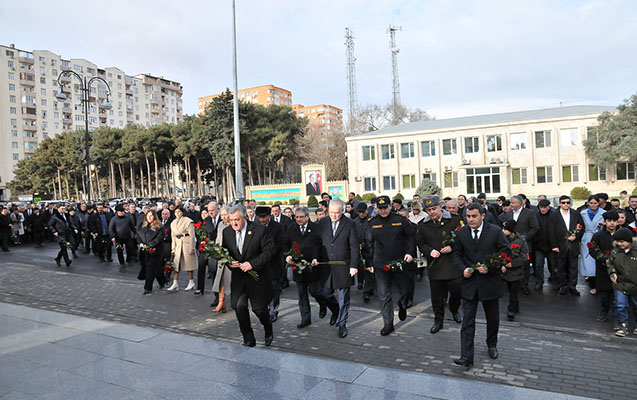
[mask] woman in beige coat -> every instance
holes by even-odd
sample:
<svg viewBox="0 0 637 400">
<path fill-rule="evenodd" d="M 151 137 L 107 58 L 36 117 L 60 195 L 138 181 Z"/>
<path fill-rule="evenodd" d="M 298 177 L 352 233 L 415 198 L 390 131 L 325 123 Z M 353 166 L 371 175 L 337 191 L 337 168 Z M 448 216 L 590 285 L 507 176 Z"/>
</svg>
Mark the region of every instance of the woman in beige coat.
<svg viewBox="0 0 637 400">
<path fill-rule="evenodd" d="M 230 266 L 218 264 L 212 291 L 218 293 L 218 297 L 219 301 L 217 306 L 212 312 L 225 312 L 226 309 L 224 299 L 225 301 L 225 295 L 230 295 L 231 271 L 229 267 Z M 229 206 L 224 206 L 220 211 L 220 220 L 218 224 L 216 241 L 217 245 L 222 243 L 222 232 L 229 224 Z"/>
<path fill-rule="evenodd" d="M 197 267 L 197 256 L 195 251 L 196 245 L 196 235 L 192 220 L 185 216 L 185 211 L 182 205 L 176 207 L 174 212 L 175 218 L 171 225 L 171 234 L 172 242 L 171 253 L 173 257 L 174 269 L 174 278 L 172 286 L 166 290 L 171 291 L 178 291 L 178 280 L 179 274 L 182 270 L 187 271 L 189 280 L 188 284 L 185 290 L 192 290 L 195 286 L 193 276 L 193 272 Z"/>
</svg>

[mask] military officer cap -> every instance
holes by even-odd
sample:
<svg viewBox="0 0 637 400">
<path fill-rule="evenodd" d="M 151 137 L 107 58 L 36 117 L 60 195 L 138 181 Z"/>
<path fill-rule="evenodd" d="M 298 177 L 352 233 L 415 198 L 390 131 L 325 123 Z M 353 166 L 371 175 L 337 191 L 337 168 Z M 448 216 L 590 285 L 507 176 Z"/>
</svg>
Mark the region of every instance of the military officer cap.
<svg viewBox="0 0 637 400">
<path fill-rule="evenodd" d="M 119 211 L 124 212 L 125 210 L 123 205 L 122 204 L 118 204 L 115 208 L 115 211 Z"/>
<path fill-rule="evenodd" d="M 396 199 L 393 199 L 393 203 L 395 203 L 401 205 L 402 205 L 402 199 L 398 198 L 394 198 Z"/>
<path fill-rule="evenodd" d="M 439 196 L 437 195 L 430 195 L 425 198 L 423 202 L 423 205 L 425 209 L 431 207 L 433 207 L 441 205 L 441 201 Z"/>
<path fill-rule="evenodd" d="M 381 209 L 386 208 L 387 208 L 391 205 L 391 201 L 389 197 L 390 196 L 382 195 L 384 196 L 379 196 L 377 199 L 377 208 Z"/>
<path fill-rule="evenodd" d="M 364 202 L 360 202 L 357 207 L 357 212 L 363 212 L 367 210 L 367 204 Z"/>
<path fill-rule="evenodd" d="M 271 213 L 271 207 L 267 206 L 257 206 L 255 210 L 255 212 L 256 216 L 260 217 L 264 217 L 270 215 Z"/>
</svg>

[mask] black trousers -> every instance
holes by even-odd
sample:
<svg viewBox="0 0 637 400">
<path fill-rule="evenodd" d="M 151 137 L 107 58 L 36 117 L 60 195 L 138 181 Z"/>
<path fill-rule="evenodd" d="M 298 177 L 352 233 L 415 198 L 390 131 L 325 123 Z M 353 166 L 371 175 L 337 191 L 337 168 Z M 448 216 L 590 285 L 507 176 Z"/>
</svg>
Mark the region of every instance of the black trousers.
<svg viewBox="0 0 637 400">
<path fill-rule="evenodd" d="M 444 308 L 447 297 L 449 294 L 449 309 L 452 314 L 458 312 L 461 303 L 460 288 L 463 277 L 460 278 L 446 280 L 430 279 L 431 297 L 432 306 L 435 318 L 435 322 L 442 323 L 444 320 Z"/>
<path fill-rule="evenodd" d="M 417 269 L 414 263 L 410 263 L 405 265 L 403 271 L 403 275 L 404 285 L 406 293 L 406 301 L 413 301 L 415 290 L 415 280 Z"/>
<path fill-rule="evenodd" d="M 98 257 L 102 260 L 107 259 L 112 262 L 112 243 L 108 236 L 109 235 L 99 235 L 94 240 L 94 245 L 97 249 Z"/>
<path fill-rule="evenodd" d="M 72 253 L 75 254 L 81 242 L 81 232 L 78 231 L 78 233 L 71 233 L 71 235 Z"/>
<path fill-rule="evenodd" d="M 612 291 L 599 291 L 598 294 L 600 298 L 601 311 L 607 313 L 611 310 L 611 306 L 613 306 L 614 300 L 614 292 Z"/>
<path fill-rule="evenodd" d="M 9 234 L 8 232 L 3 230 L 4 231 L 0 231 L 0 245 L 2 248 L 2 250 L 7 251 L 8 249 L 9 238 Z"/>
<path fill-rule="evenodd" d="M 247 293 L 243 292 L 237 297 L 237 301 L 235 307 L 235 314 L 245 342 L 254 338 L 254 333 L 251 325 L 249 313 L 249 307 L 248 305 L 249 301 Z M 253 312 L 257 317 L 263 326 L 265 331 L 266 335 L 272 334 L 272 325 L 267 306 L 259 309 L 252 309 Z"/>
<path fill-rule="evenodd" d="M 55 259 L 59 261 L 62 257 L 67 265 L 71 262 L 69 258 L 67 250 L 67 246 L 64 241 L 58 243 L 60 249 Z"/>
<path fill-rule="evenodd" d="M 574 289 L 576 287 L 578 276 L 578 255 L 571 250 L 567 250 L 565 254 L 560 253 L 558 259 L 558 275 L 561 288 L 562 287 L 566 287 Z"/>
<path fill-rule="evenodd" d="M 85 231 L 85 251 L 87 254 L 90 253 L 92 247 L 93 249 L 94 255 L 96 252 L 95 245 L 93 237 L 89 231 Z"/>
<path fill-rule="evenodd" d="M 389 325 L 393 324 L 394 317 L 393 300 L 392 302 L 391 292 L 392 282 L 395 282 L 400 294 L 398 301 L 401 306 L 405 307 L 408 296 L 408 288 L 406 271 L 399 271 L 395 272 L 389 271 L 385 271 L 381 268 L 375 268 L 375 271 L 377 283 L 378 294 L 381 304 L 381 314 L 383 318 L 384 325 Z"/>
<path fill-rule="evenodd" d="M 197 289 L 203 293 L 205 288 L 205 282 L 207 278 L 206 270 L 209 270 L 212 277 L 212 282 L 214 282 L 217 270 L 217 260 L 213 259 L 209 259 L 205 258 L 203 254 L 199 254 L 198 259 L 197 284 Z"/>
<path fill-rule="evenodd" d="M 161 255 L 151 255 L 147 252 L 142 252 L 141 257 L 145 266 L 145 282 L 144 289 L 147 290 L 152 291 L 154 280 L 156 279 L 160 287 L 164 286 L 167 281 L 163 269 L 164 264 Z"/>
<path fill-rule="evenodd" d="M 521 287 L 521 283 L 520 279 L 515 281 L 506 281 L 509 294 L 509 301 L 507 309 L 508 312 L 517 313 L 519 312 L 519 306 L 518 295 Z"/>
<path fill-rule="evenodd" d="M 462 299 L 463 315 L 463 319 L 461 331 L 461 357 L 472 361 L 474 357 L 475 318 L 479 301 L 477 297 L 471 300 Z M 486 342 L 488 347 L 492 347 L 497 346 L 497 337 L 499 329 L 499 303 L 497 299 L 482 302 L 487 322 L 487 337 Z"/>
<path fill-rule="evenodd" d="M 339 306 L 335 296 L 326 288 L 321 285 L 320 281 L 306 282 L 297 281 L 296 283 L 298 292 L 298 303 L 302 322 L 311 322 L 311 311 L 309 299 L 309 294 L 316 300 L 319 305 L 327 307 L 334 314 L 339 314 Z"/>
<path fill-rule="evenodd" d="M 125 239 L 116 239 L 116 243 L 117 247 L 117 254 L 120 265 L 122 265 L 126 262 L 130 262 L 133 258 L 133 253 L 136 252 L 136 247 L 134 239 L 130 238 Z M 124 247 L 126 250 L 126 261 L 124 258 Z"/>
</svg>

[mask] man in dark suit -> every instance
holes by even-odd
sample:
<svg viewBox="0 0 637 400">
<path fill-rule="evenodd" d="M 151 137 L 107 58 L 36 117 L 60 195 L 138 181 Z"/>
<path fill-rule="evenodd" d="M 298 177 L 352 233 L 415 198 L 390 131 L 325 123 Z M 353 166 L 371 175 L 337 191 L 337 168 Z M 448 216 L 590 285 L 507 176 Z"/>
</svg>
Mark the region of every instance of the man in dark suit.
<svg viewBox="0 0 637 400">
<path fill-rule="evenodd" d="M 504 213 L 503 222 L 510 220 L 516 221 L 516 234 L 525 239 L 529 248 L 529 253 L 533 255 L 532 243 L 535 235 L 539 229 L 539 224 L 536 213 L 530 209 L 523 206 L 525 201 L 519 194 L 510 198 L 511 210 Z M 530 294 L 528 287 L 530 272 L 530 264 L 528 261 L 524 268 L 524 273 L 522 281 L 521 290 L 526 295 Z M 540 290 L 544 282 L 543 265 L 539 268 L 535 267 L 536 290 Z"/>
<path fill-rule="evenodd" d="M 103 205 L 98 203 L 96 207 L 97 209 L 96 213 L 91 214 L 87 222 L 87 227 L 93 238 L 94 249 L 96 248 L 100 262 L 104 262 L 106 258 L 110 262 L 112 262 L 112 243 L 109 234 L 109 225 L 111 220 L 111 216 L 103 211 Z"/>
<path fill-rule="evenodd" d="M 274 245 L 272 251 L 273 255 L 268 264 L 272 281 L 272 297 L 268 307 L 271 321 L 274 322 L 278 319 L 278 314 L 280 301 L 281 285 L 281 276 L 284 271 L 284 267 L 282 251 L 285 244 L 285 238 L 284 229 L 282 225 L 272 220 L 271 209 L 269 206 L 258 206 L 255 211 L 258 220 L 260 224 L 266 227 L 266 233 L 272 241 Z"/>
<path fill-rule="evenodd" d="M 214 281 L 217 269 L 217 261 L 213 258 L 207 259 L 203 253 L 198 255 L 197 290 L 193 293 L 198 294 L 204 294 L 206 276 Z M 218 203 L 213 200 L 206 204 L 206 210 L 208 211 L 208 215 L 202 222 L 202 228 L 206 234 L 206 236 L 209 240 L 215 242 L 217 235 L 217 229 L 220 219 Z M 211 307 L 217 307 L 219 294 L 213 291 L 214 297 Z"/>
<path fill-rule="evenodd" d="M 272 218 L 274 221 L 281 225 L 284 236 L 288 228 L 289 227 L 294 225 L 292 219 L 283 214 L 282 214 L 280 205 L 276 204 L 271 207 Z M 281 290 L 289 287 L 289 281 L 287 277 L 287 271 L 285 269 L 279 276 Z M 284 268 L 283 263 L 282 264 L 282 268 Z"/>
<path fill-rule="evenodd" d="M 306 185 L 306 193 L 308 196 L 313 195 L 317 195 L 321 194 L 321 190 L 320 186 L 316 181 L 316 177 L 314 173 L 309 174 L 309 181 Z"/>
<path fill-rule="evenodd" d="M 625 224 L 627 225 L 637 220 L 637 195 L 631 195 L 629 198 L 628 202 L 628 206 L 623 210 L 625 210 L 626 222 Z"/>
<path fill-rule="evenodd" d="M 352 283 L 352 278 L 356 275 L 359 259 L 359 245 L 355 223 L 344 215 L 344 203 L 339 199 L 333 199 L 329 205 L 329 218 L 322 218 L 319 223 L 319 231 L 321 236 L 322 248 L 321 261 L 329 262 L 329 272 L 325 278 L 324 285 L 327 289 L 335 290 L 339 308 L 339 313 L 336 324 L 339 328 L 339 338 L 347 337 L 347 330 L 346 326 L 350 302 L 350 290 Z"/>
<path fill-rule="evenodd" d="M 576 288 L 578 276 L 578 259 L 580 252 L 580 242 L 584 232 L 584 222 L 580 213 L 574 210 L 570 207 L 571 201 L 569 196 L 562 195 L 559 200 L 560 204 L 559 209 L 552 213 L 550 221 L 551 225 L 549 232 L 552 251 L 557 254 L 558 260 L 558 276 L 560 284 L 560 295 L 566 295 L 568 291 L 578 296 L 580 295 Z"/>
<path fill-rule="evenodd" d="M 394 312 L 391 294 L 392 282 L 396 282 L 399 289 L 400 298 L 398 299 L 399 319 L 403 322 L 406 318 L 406 313 L 409 287 L 407 267 L 406 263 L 412 263 L 415 252 L 416 243 L 415 238 L 416 230 L 414 225 L 407 219 L 396 213 L 392 212 L 390 198 L 386 196 L 379 196 L 377 206 L 378 214 L 369 220 L 366 230 L 364 251 L 363 255 L 367 268 L 373 268 L 376 278 L 384 325 L 380 332 L 383 337 L 394 331 Z M 395 271 L 385 270 L 384 266 L 396 261 L 405 261 L 403 269 Z"/>
<path fill-rule="evenodd" d="M 230 226 L 225 228 L 222 235 L 222 246 L 229 250 L 229 254 L 234 260 L 230 266 L 232 270 L 231 293 L 231 305 L 234 310 L 243 338 L 245 346 L 254 347 L 256 342 L 250 320 L 248 306 L 249 301 L 253 312 L 259 319 L 265 330 L 265 345 L 269 346 L 273 339 L 273 329 L 268 310 L 268 304 L 271 298 L 272 288 L 269 264 L 274 254 L 274 243 L 267 233 L 265 226 L 246 221 L 245 207 L 241 204 L 230 207 L 229 212 Z M 257 274 L 257 279 L 251 275 L 250 270 Z"/>
<path fill-rule="evenodd" d="M 296 243 L 304 260 L 313 264 L 313 268 L 300 271 L 298 267 L 293 268 L 293 280 L 297 283 L 299 308 L 301 316 L 301 321 L 296 327 L 301 329 L 311 324 L 311 311 L 308 293 L 315 299 L 322 308 L 329 308 L 332 312 L 330 325 L 335 325 L 339 312 L 338 302 L 332 293 L 321 285 L 321 268 L 318 264 L 321 252 L 321 240 L 318 225 L 310 221 L 308 208 L 300 205 L 295 212 L 296 224 L 290 226 L 287 232 L 285 249 L 290 249 Z M 287 256 L 286 261 L 288 265 L 292 263 L 292 256 Z"/>
<path fill-rule="evenodd" d="M 472 203 L 465 210 L 467 225 L 458 230 L 452 253 L 456 267 L 462 271 L 464 279 L 461 284 L 461 292 L 463 312 L 463 318 L 461 332 L 461 358 L 453 361 L 457 364 L 470 368 L 473 364 L 474 353 L 475 319 L 478 303 L 482 302 L 487 321 L 487 345 L 490 358 L 494 359 L 498 358 L 497 343 L 497 338 L 499 327 L 499 307 L 498 300 L 503 294 L 500 268 L 485 269 L 481 264 L 486 256 L 497 253 L 505 253 L 510 255 L 510 251 L 508 241 L 498 226 L 484 221 L 486 211 L 480 204 Z"/>
<path fill-rule="evenodd" d="M 62 259 L 63 257 L 67 267 L 71 266 L 71 261 L 68 255 L 67 249 L 71 239 L 71 235 L 76 234 L 79 232 L 67 213 L 66 206 L 63 204 L 59 206 L 57 211 L 49 221 L 48 225 L 60 248 L 60 249 L 55 259 L 57 265 L 60 266 L 61 257 Z"/>
</svg>

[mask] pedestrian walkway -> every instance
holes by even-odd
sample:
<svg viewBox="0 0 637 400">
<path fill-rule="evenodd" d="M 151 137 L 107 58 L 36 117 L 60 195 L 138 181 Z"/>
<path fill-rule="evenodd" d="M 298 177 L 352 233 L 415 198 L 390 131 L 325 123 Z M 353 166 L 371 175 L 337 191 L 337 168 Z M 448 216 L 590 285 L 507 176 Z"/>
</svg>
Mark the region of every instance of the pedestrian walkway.
<svg viewBox="0 0 637 400">
<path fill-rule="evenodd" d="M 486 383 L 405 371 L 289 353 L 263 348 L 248 348 L 228 342 L 113 322 L 99 320 L 0 302 L 0 400 L 29 399 L 113 399 L 124 400 L 202 398 L 229 399 L 445 399 L 584 399 L 579 397 L 505 385 Z"/>
</svg>

